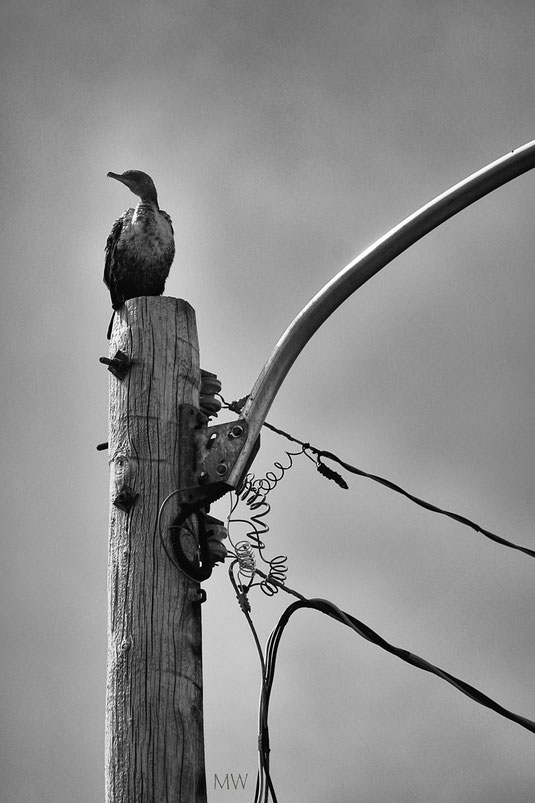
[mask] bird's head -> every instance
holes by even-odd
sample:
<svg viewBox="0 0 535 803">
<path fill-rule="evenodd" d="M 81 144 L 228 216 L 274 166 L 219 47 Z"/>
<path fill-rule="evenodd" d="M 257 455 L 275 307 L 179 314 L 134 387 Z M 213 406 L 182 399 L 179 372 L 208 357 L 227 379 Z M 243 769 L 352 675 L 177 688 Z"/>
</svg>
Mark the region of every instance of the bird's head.
<svg viewBox="0 0 535 803">
<path fill-rule="evenodd" d="M 116 179 L 126 186 L 137 196 L 143 201 L 149 202 L 157 204 L 157 192 L 152 178 L 147 174 L 138 170 L 128 170 L 121 174 L 117 174 L 109 171 L 106 176 Z"/>
</svg>

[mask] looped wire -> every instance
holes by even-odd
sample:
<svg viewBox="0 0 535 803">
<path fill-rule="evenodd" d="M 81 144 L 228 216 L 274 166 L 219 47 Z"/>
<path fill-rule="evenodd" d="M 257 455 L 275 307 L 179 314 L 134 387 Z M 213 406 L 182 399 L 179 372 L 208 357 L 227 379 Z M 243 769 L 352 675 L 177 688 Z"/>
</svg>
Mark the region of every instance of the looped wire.
<svg viewBox="0 0 535 803">
<path fill-rule="evenodd" d="M 271 510 L 267 497 L 281 481 L 293 464 L 295 457 L 305 452 L 304 446 L 297 452 L 286 451 L 287 463 L 275 461 L 272 468 L 262 477 L 257 477 L 251 473 L 247 474 L 241 486 L 235 493 L 227 521 L 227 527 L 230 531 L 232 525 L 241 523 L 248 527 L 245 534 L 245 539 L 234 545 L 235 555 L 238 561 L 238 572 L 243 578 L 248 580 L 248 587 L 254 585 L 252 581 L 256 570 L 256 555 L 269 567 L 266 577 L 257 584 L 268 597 L 274 595 L 285 581 L 287 573 L 286 556 L 280 555 L 268 560 L 264 556 L 265 544 L 263 539 L 270 530 L 266 518 Z M 241 518 L 234 515 L 240 501 L 248 507 L 250 514 L 248 518 Z"/>
</svg>

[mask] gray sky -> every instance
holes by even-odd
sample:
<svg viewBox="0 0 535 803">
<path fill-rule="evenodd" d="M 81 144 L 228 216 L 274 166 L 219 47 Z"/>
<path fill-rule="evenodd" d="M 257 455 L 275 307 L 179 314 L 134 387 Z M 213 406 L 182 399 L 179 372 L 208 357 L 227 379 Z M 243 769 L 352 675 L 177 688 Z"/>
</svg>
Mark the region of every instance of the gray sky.
<svg viewBox="0 0 535 803">
<path fill-rule="evenodd" d="M 165 293 L 187 299 L 196 308 L 203 367 L 219 374 L 227 399 L 245 396 L 284 329 L 309 299 L 347 262 L 408 214 L 473 171 L 533 138 L 535 9 L 532 2 L 313 1 L 43 2 L 16 0 L 3 3 L 2 175 L 3 281 L 1 326 L 3 435 L 1 602 L 1 782 L 5 803 L 102 802 L 106 641 L 107 459 L 94 446 L 107 438 L 107 375 L 97 358 L 106 353 L 109 297 L 102 283 L 103 247 L 112 223 L 133 197 L 105 178 L 108 170 L 143 169 L 155 178 L 161 204 L 173 217 L 178 251 Z M 526 546 L 535 547 L 534 450 L 535 341 L 532 202 L 535 174 L 527 174 L 488 197 L 426 237 L 366 285 L 323 326 L 294 366 L 269 415 L 271 423 Z M 302 457 L 272 494 L 268 553 L 288 555 L 288 584 L 306 595 L 329 598 L 394 642 L 459 676 L 516 712 L 535 719 L 533 611 L 534 562 L 355 476 L 346 492 L 322 479 Z M 271 711 L 272 771 L 280 802 L 531 803 L 534 793 L 533 735 L 465 698 L 448 685 L 389 656 L 321 615 L 303 611 L 292 619 L 282 641 Z M 259 674 L 253 642 L 222 567 L 206 585 L 208 600 L 204 606 L 205 718 L 209 802 L 252 800 L 256 767 L 256 723 Z M 253 597 L 253 615 L 264 642 L 290 598 Z M 284 456 L 286 442 L 266 432 L 254 469 L 259 476 Z M 246 791 L 214 791 L 214 773 L 249 775 Z"/>
</svg>

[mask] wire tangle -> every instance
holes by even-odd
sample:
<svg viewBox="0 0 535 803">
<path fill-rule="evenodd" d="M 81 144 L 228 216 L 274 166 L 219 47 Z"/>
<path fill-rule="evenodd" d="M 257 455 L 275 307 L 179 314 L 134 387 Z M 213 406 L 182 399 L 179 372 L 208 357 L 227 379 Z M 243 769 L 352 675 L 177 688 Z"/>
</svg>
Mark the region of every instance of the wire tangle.
<svg viewBox="0 0 535 803">
<path fill-rule="evenodd" d="M 248 589 L 257 584 L 267 596 L 273 596 L 284 583 L 287 575 L 286 555 L 278 555 L 270 559 L 264 557 L 265 544 L 263 539 L 270 529 L 267 519 L 272 507 L 267 500 L 268 495 L 277 487 L 294 463 L 294 458 L 304 452 L 304 447 L 296 452 L 285 451 L 287 462 L 275 461 L 272 469 L 266 472 L 265 476 L 257 478 L 254 474 L 250 473 L 246 476 L 240 488 L 234 493 L 227 521 L 227 528 L 229 532 L 229 540 L 234 550 L 234 555 L 238 563 L 239 584 Z M 240 524 L 246 526 L 245 537 L 236 543 L 231 540 L 230 528 Z M 267 573 L 261 581 L 253 582 L 256 571 L 257 557 L 269 567 Z M 247 517 L 236 514 L 240 503 L 249 509 Z"/>
</svg>

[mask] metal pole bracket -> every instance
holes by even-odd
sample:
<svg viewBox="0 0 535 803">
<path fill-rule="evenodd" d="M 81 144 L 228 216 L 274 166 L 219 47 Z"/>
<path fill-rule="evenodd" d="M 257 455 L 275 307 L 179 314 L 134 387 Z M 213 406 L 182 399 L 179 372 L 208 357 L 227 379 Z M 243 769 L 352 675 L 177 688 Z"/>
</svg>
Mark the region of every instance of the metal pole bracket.
<svg viewBox="0 0 535 803">
<path fill-rule="evenodd" d="M 207 427 L 203 424 L 198 409 L 190 405 L 180 405 L 179 450 L 181 464 L 181 476 L 183 484 L 179 494 L 179 504 L 184 505 L 193 505 L 197 506 L 201 503 L 209 504 L 235 488 L 239 484 L 229 483 L 228 478 L 246 445 L 248 432 L 248 422 L 243 419 Z M 244 475 L 257 453 L 260 445 L 259 437 L 245 465 Z"/>
</svg>

